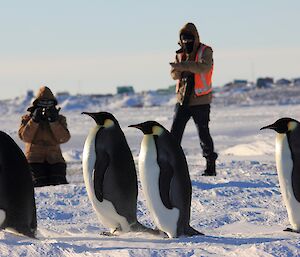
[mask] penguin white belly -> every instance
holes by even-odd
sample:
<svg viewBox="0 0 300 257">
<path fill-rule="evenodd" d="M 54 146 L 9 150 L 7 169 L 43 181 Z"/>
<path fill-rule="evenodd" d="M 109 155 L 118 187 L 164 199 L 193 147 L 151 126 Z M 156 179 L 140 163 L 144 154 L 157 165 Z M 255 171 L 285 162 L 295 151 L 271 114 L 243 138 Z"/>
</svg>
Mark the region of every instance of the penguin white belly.
<svg viewBox="0 0 300 257">
<path fill-rule="evenodd" d="M 169 209 L 165 207 L 161 199 L 159 189 L 159 181 L 160 169 L 157 162 L 157 154 L 156 147 L 154 139 L 152 135 L 145 135 L 142 141 L 140 154 L 139 155 L 139 169 L 142 187 L 150 213 L 155 223 L 159 229 L 167 233 L 170 238 L 177 236 L 177 224 L 179 217 L 179 211 L 177 208 Z"/>
<path fill-rule="evenodd" d="M 2 225 L 5 220 L 6 216 L 6 212 L 4 210 L 0 209 L 0 225 Z"/>
<path fill-rule="evenodd" d="M 276 163 L 281 191 L 282 195 L 287 211 L 290 223 L 293 229 L 299 231 L 300 229 L 300 204 L 295 197 L 292 186 L 292 179 L 293 161 L 286 134 L 277 134 L 276 139 Z"/>
<path fill-rule="evenodd" d="M 96 212 L 99 219 L 102 224 L 110 228 L 112 232 L 121 225 L 122 231 L 126 232 L 130 230 L 130 228 L 126 218 L 118 214 L 113 204 L 109 201 L 105 199 L 101 202 L 96 198 L 94 187 L 93 179 L 94 167 L 96 160 L 95 143 L 96 135 L 100 127 L 101 126 L 97 126 L 91 130 L 85 142 L 83 153 L 83 161 L 82 159 L 83 167 L 83 175 L 86 188 L 88 195 L 93 207 Z"/>
</svg>

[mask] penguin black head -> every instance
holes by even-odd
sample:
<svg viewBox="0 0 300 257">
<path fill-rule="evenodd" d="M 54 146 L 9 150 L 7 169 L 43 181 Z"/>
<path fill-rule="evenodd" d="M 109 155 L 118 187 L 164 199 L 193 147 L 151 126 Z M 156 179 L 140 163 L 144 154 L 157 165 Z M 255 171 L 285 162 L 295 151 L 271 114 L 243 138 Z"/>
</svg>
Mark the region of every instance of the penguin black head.
<svg viewBox="0 0 300 257">
<path fill-rule="evenodd" d="M 162 125 L 155 121 L 147 121 L 142 123 L 133 125 L 129 125 L 129 127 L 133 127 L 139 129 L 146 135 L 160 135 L 166 130 Z"/>
<path fill-rule="evenodd" d="M 110 127 L 116 124 L 118 124 L 118 122 L 114 116 L 110 113 L 106 112 L 98 112 L 96 113 L 82 112 L 82 114 L 86 114 L 93 118 L 97 124 L 98 125 L 102 126 L 100 127 L 106 127 L 104 128 Z"/>
<path fill-rule="evenodd" d="M 285 117 L 285 118 L 278 119 L 275 123 L 272 124 L 261 128 L 260 130 L 267 129 L 272 129 L 276 131 L 278 133 L 282 134 L 286 133 L 290 131 L 292 131 L 296 128 L 299 123 L 297 120 L 290 118 Z"/>
</svg>

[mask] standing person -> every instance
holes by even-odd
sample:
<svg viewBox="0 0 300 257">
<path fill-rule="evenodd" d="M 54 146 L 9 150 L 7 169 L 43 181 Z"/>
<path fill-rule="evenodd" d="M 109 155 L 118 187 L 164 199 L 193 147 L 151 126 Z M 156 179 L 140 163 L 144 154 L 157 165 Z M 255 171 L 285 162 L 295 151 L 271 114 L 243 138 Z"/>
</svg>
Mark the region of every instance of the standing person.
<svg viewBox="0 0 300 257">
<path fill-rule="evenodd" d="M 66 175 L 66 163 L 62 155 L 60 144 L 67 142 L 70 138 L 70 134 L 67 128 L 66 118 L 62 115 L 59 114 L 60 108 L 56 108 L 57 101 L 50 89 L 48 87 L 42 86 L 39 90 L 32 106 L 28 107 L 29 114 L 22 116 L 21 125 L 19 129 L 19 136 L 21 140 L 25 142 L 25 155 L 31 167 L 34 186 L 37 187 L 52 185 L 67 184 Z"/>
<path fill-rule="evenodd" d="M 212 80 L 213 65 L 212 48 L 200 42 L 199 35 L 195 26 L 193 23 L 188 23 L 183 26 L 179 33 L 179 44 L 181 47 L 176 53 L 176 58 L 174 63 L 170 63 L 171 67 L 171 75 L 174 80 L 177 80 L 176 91 L 177 97 L 177 101 L 173 123 L 171 128 L 171 132 L 180 145 L 187 121 L 192 117 L 196 125 L 198 132 L 201 146 L 203 151 L 203 155 L 206 159 L 206 169 L 202 175 L 207 176 L 215 176 L 216 174 L 215 162 L 218 155 L 214 151 L 214 145 L 209 130 L 210 104 L 212 100 Z"/>
</svg>

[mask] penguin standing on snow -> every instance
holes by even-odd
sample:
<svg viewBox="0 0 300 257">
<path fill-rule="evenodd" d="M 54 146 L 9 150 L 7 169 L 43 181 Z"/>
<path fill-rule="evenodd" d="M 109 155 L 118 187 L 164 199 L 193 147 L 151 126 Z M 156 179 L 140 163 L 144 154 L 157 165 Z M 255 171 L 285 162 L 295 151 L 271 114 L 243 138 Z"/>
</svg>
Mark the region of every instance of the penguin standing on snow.
<svg viewBox="0 0 300 257">
<path fill-rule="evenodd" d="M 170 133 L 161 125 L 154 121 L 148 121 L 143 123 L 129 126 L 139 129 L 144 133 L 139 156 L 139 172 L 143 190 L 150 213 L 157 227 L 166 233 L 171 238 L 182 236 L 204 235 L 194 229 L 189 225 L 190 219 L 191 196 L 192 190 L 186 158 L 180 145 L 175 141 Z"/>
<path fill-rule="evenodd" d="M 10 136 L 0 130 L 0 228 L 5 229 L 31 237 L 35 237 L 37 228 L 36 209 L 33 184 L 29 167 L 29 165 L 25 156 L 22 151 Z"/>
<path fill-rule="evenodd" d="M 129 147 L 117 120 L 112 114 L 105 112 L 92 113 L 82 112 L 93 118 L 97 124 L 90 132 L 85 142 L 83 153 L 83 172 L 84 180 L 89 198 L 96 212 L 98 217 L 102 224 L 109 228 L 111 233 L 118 231 L 128 232 L 129 231 L 143 231 L 157 233 L 151 229 L 145 227 L 138 222 L 136 217 L 137 207 L 137 194 L 138 192 L 136 171 L 134 161 Z"/>
<path fill-rule="evenodd" d="M 291 118 L 281 118 L 274 123 L 270 125 L 266 126 L 260 129 L 273 129 L 278 133 L 276 137 L 276 164 L 282 196 L 287 210 L 289 221 L 292 227 L 293 228 L 288 228 L 284 231 L 300 232 L 300 124 L 298 121 Z"/>
</svg>

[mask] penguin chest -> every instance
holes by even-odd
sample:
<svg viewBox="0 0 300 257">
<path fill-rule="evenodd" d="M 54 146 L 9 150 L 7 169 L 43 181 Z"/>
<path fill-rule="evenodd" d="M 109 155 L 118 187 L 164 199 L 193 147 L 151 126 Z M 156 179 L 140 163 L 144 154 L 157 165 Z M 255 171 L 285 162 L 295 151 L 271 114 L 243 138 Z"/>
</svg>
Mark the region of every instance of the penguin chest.
<svg viewBox="0 0 300 257">
<path fill-rule="evenodd" d="M 95 164 L 97 156 L 96 155 L 96 150 L 95 145 L 96 135 L 100 127 L 101 126 L 97 126 L 91 130 L 85 142 L 83 153 L 83 158 L 82 162 L 83 168 L 83 175 L 86 188 L 88 196 L 97 215 L 100 221 L 107 227 L 111 228 L 112 231 L 121 226 L 123 231 L 129 231 L 129 225 L 126 219 L 122 216 L 118 214 L 112 202 L 105 199 L 101 202 L 96 198 L 94 186 L 94 180 L 93 180 Z"/>
<path fill-rule="evenodd" d="M 283 199 L 286 207 L 290 223 L 295 230 L 300 230 L 300 204 L 297 200 L 294 195 L 292 184 L 293 161 L 291 152 L 286 134 L 277 134 L 276 139 L 276 164 L 278 175 L 280 187 Z"/>
<path fill-rule="evenodd" d="M 165 207 L 161 199 L 160 194 L 159 183 L 160 169 L 157 160 L 157 154 L 156 145 L 154 139 L 152 135 L 145 135 L 142 142 L 141 147 L 139 158 L 139 165 L 140 177 L 143 190 L 150 213 L 154 221 L 158 228 L 167 233 L 169 237 L 176 237 L 177 231 L 177 224 L 179 216 L 179 211 L 177 208 L 169 209 Z"/>
<path fill-rule="evenodd" d="M 2 225 L 5 220 L 6 216 L 6 212 L 4 210 L 0 209 L 0 227 Z"/>
</svg>

